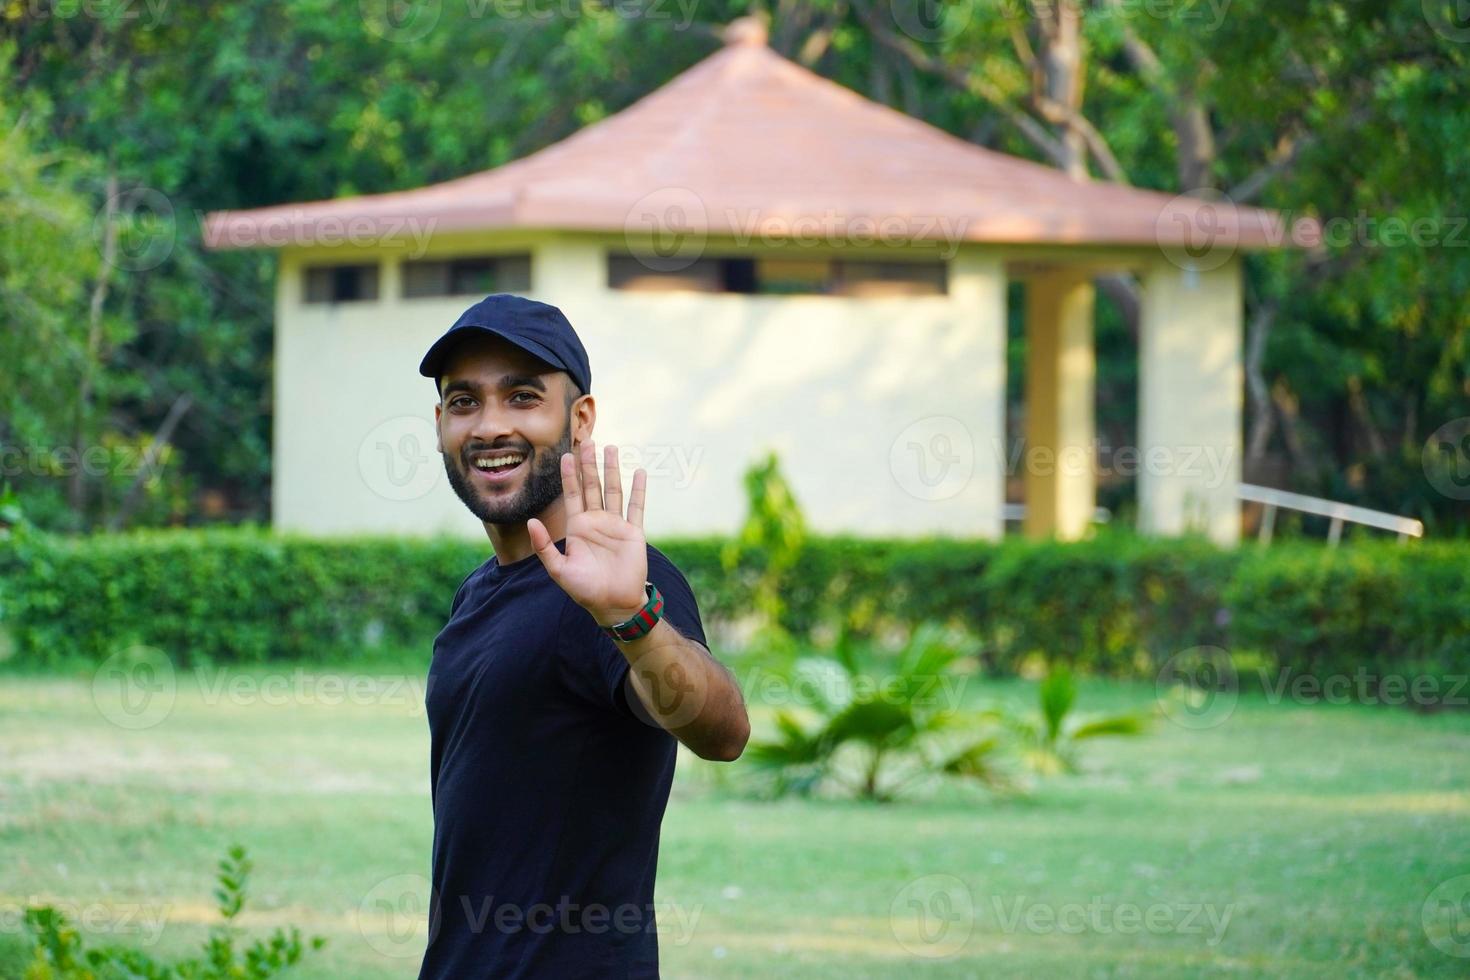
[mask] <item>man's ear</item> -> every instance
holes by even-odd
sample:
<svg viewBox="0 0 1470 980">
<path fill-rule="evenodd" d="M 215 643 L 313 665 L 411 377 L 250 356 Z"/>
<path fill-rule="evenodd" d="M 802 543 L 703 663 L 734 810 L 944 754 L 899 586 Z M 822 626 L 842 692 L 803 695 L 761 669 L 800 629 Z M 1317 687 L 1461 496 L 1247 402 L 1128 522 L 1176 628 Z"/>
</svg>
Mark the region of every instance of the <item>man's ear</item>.
<svg viewBox="0 0 1470 980">
<path fill-rule="evenodd" d="M 440 454 L 444 454 L 444 449 L 442 435 L 442 430 L 440 426 L 442 407 L 440 403 L 436 403 L 434 409 L 436 436 L 436 446 L 437 450 Z"/>
<path fill-rule="evenodd" d="M 570 409 L 570 424 L 573 444 L 578 445 L 591 438 L 595 424 L 596 414 L 595 399 L 589 394 L 580 396 L 573 404 Z"/>
</svg>

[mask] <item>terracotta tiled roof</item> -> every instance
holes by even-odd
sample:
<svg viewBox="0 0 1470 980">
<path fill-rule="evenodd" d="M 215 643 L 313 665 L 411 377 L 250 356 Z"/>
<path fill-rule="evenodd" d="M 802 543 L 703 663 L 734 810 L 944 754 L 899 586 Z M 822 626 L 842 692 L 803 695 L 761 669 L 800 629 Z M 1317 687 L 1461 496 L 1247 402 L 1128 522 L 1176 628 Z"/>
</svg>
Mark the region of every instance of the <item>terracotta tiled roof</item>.
<svg viewBox="0 0 1470 980">
<path fill-rule="evenodd" d="M 740 239 L 857 242 L 879 238 L 1038 244 L 1268 247 L 1292 243 L 1277 213 L 1095 182 L 1074 182 L 1057 170 L 970 144 L 816 75 L 772 52 L 759 31 L 730 31 L 731 43 L 629 108 L 532 155 L 491 170 L 414 190 L 209 215 L 204 240 L 213 248 L 309 244 L 352 235 L 388 237 L 408 222 L 433 231 L 514 228 L 629 232 L 683 230 Z"/>
</svg>

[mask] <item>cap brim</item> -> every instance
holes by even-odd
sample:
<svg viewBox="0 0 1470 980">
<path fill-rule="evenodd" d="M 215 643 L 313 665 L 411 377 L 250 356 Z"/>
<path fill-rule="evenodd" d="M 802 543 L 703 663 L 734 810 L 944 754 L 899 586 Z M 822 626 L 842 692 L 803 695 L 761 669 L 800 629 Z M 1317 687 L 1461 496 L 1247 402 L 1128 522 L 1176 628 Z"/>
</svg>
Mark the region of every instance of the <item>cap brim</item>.
<svg viewBox="0 0 1470 980">
<path fill-rule="evenodd" d="M 419 369 L 420 375 L 437 381 L 442 374 L 443 363 L 453 348 L 465 339 L 468 334 L 475 333 L 495 336 L 536 357 L 554 369 L 564 371 L 569 370 L 552 351 L 537 342 L 514 337 L 494 328 L 477 325 L 467 325 L 442 337 L 431 347 L 422 360 Z"/>
</svg>

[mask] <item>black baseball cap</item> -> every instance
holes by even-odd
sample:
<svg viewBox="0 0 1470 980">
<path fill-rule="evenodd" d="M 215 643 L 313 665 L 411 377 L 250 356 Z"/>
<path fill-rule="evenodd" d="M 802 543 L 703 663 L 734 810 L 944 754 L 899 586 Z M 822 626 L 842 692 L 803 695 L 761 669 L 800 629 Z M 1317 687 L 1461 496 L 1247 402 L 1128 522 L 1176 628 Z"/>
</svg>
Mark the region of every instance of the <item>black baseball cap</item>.
<svg viewBox="0 0 1470 980">
<path fill-rule="evenodd" d="M 443 372 L 443 365 L 455 345 L 472 334 L 487 334 L 499 337 L 540 359 L 555 368 L 566 371 L 585 395 L 590 392 L 590 363 L 584 347 L 565 315 L 556 307 L 511 294 L 492 294 L 467 309 L 442 337 L 434 343 L 422 359 L 419 369 L 421 375 L 438 381 Z"/>
</svg>

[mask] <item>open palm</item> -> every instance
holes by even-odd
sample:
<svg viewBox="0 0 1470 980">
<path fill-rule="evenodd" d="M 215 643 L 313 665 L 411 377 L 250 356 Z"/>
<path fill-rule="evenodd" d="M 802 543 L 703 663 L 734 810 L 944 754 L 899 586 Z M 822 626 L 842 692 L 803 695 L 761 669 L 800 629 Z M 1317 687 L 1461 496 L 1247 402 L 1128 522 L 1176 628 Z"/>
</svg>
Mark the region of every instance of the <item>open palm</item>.
<svg viewBox="0 0 1470 980">
<path fill-rule="evenodd" d="M 647 473 L 641 469 L 635 470 L 625 516 L 620 472 L 616 446 L 605 446 L 604 468 L 608 484 L 605 495 L 598 472 L 595 446 L 590 440 L 579 447 L 577 454 L 565 453 L 560 460 L 566 518 L 566 554 L 556 548 L 546 527 L 534 517 L 527 522 L 531 543 L 553 580 L 576 602 L 605 624 L 627 620 L 644 605 L 648 558 L 643 523 Z"/>
</svg>

